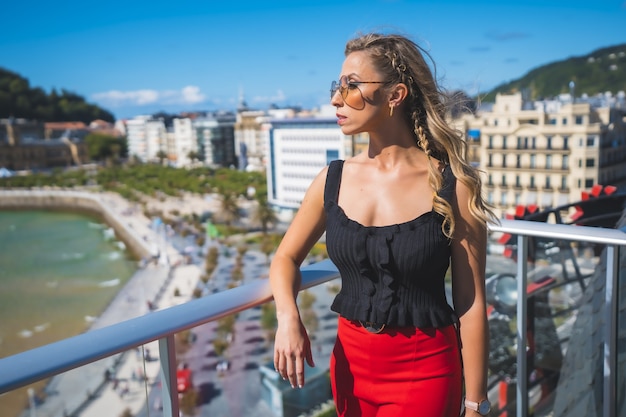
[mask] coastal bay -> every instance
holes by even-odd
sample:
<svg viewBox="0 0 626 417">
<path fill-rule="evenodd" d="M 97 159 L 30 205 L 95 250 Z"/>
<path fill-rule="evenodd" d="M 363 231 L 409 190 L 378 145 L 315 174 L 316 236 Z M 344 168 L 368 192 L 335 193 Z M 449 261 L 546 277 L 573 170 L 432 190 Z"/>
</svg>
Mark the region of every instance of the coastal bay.
<svg viewBox="0 0 626 417">
<path fill-rule="evenodd" d="M 74 335 L 86 330 L 138 268 L 137 264 L 122 242 L 116 239 L 111 229 L 96 218 L 84 214 L 27 210 L 14 211 L 0 211 L 0 315 L 3 319 L 0 323 L 0 357 L 4 357 Z"/>
</svg>

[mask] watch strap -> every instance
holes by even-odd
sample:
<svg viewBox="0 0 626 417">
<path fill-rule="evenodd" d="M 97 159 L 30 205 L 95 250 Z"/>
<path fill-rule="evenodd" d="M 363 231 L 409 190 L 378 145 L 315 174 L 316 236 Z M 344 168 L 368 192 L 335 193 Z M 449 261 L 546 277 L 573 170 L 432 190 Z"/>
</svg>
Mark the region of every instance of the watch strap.
<svg viewBox="0 0 626 417">
<path fill-rule="evenodd" d="M 481 415 L 485 415 L 489 414 L 491 408 L 491 404 L 490 403 L 487 399 L 484 399 L 478 402 L 473 401 L 466 399 L 465 398 L 464 403 L 466 409 L 470 409 L 477 412 Z M 482 406 L 484 405 L 485 407 Z"/>
<path fill-rule="evenodd" d="M 464 404 L 467 409 L 470 409 L 474 411 L 478 411 L 478 407 L 479 403 L 466 399 L 465 398 Z"/>
</svg>

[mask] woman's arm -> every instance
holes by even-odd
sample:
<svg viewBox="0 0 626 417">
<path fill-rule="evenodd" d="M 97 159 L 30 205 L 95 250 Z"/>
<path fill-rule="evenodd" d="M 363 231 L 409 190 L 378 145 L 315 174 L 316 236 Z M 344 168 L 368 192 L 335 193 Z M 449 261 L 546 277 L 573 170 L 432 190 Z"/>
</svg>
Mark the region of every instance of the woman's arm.
<svg viewBox="0 0 626 417">
<path fill-rule="evenodd" d="M 299 314 L 296 300 L 301 281 L 300 266 L 315 243 L 319 240 L 325 229 L 325 216 L 323 204 L 323 198 L 327 169 L 325 168 L 314 180 L 308 190 L 298 211 L 281 242 L 273 258 L 270 268 L 269 279 L 276 307 L 278 326 L 275 339 L 274 354 L 274 365 L 276 370 L 284 379 L 288 379 L 293 387 L 302 387 L 304 383 L 304 363 L 305 359 L 310 366 L 314 366 L 309 340 Z"/>
<path fill-rule="evenodd" d="M 489 342 L 485 295 L 485 274 L 487 234 L 486 227 L 482 221 L 476 219 L 469 211 L 468 204 L 471 194 L 469 188 L 457 180 L 456 191 L 456 196 L 453 206 L 455 221 L 455 229 L 452 245 L 452 286 L 454 307 L 460 318 L 460 333 L 465 385 L 465 395 L 468 400 L 478 402 L 487 398 L 487 375 L 489 347 Z M 467 415 L 480 415 L 473 410 L 467 410 Z"/>
</svg>

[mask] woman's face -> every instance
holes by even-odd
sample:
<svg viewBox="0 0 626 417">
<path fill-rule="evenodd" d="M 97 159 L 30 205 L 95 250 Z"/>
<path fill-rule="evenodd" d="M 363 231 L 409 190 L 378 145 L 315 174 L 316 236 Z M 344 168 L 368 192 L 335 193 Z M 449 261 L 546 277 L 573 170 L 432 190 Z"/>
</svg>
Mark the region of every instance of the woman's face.
<svg viewBox="0 0 626 417">
<path fill-rule="evenodd" d="M 386 82 L 374 67 L 368 55 L 364 52 L 358 51 L 349 54 L 344 61 L 339 81 L 333 83 L 331 90 L 331 104 L 337 108 L 338 123 L 343 133 L 348 135 L 375 130 L 389 113 L 387 97 L 382 88 Z"/>
</svg>

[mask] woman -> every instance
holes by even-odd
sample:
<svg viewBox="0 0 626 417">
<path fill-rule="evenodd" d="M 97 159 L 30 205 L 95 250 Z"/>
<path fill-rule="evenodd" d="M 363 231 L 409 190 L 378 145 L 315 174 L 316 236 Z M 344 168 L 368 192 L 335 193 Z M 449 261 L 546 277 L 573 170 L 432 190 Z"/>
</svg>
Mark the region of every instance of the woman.
<svg viewBox="0 0 626 417">
<path fill-rule="evenodd" d="M 275 342 L 274 362 L 276 371 L 293 386 L 303 387 L 305 361 L 313 367 L 310 342 L 299 315 L 296 298 L 300 283 L 299 268 L 310 249 L 325 231 L 328 254 L 341 273 L 342 287 L 330 308 L 339 314 L 338 331 L 330 366 L 332 389 L 339 416 L 459 416 L 464 392 L 466 416 L 488 414 L 487 387 L 488 332 L 485 308 L 484 277 L 486 251 L 486 223 L 495 218 L 482 199 L 478 172 L 464 160 L 464 141 L 446 122 L 442 95 L 419 47 L 408 38 L 397 35 L 368 34 L 347 42 L 340 80 L 331 84 L 331 102 L 337 109 L 338 124 L 345 135 L 367 132 L 370 137 L 368 151 L 343 161 L 334 161 L 314 179 L 270 266 L 270 281 L 276 305 L 278 324 Z M 443 277 L 451 265 L 454 310 L 446 303 Z"/>
</svg>

